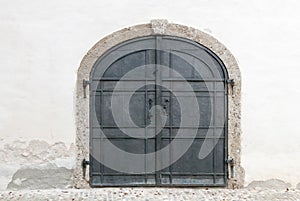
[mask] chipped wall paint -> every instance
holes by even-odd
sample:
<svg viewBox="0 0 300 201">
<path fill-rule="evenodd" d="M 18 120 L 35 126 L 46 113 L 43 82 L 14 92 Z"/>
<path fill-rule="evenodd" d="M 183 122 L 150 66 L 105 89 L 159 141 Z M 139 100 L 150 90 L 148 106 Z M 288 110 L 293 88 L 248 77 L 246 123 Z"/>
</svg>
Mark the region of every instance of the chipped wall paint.
<svg viewBox="0 0 300 201">
<path fill-rule="evenodd" d="M 59 142 L 52 144 L 48 144 L 46 141 L 34 140 L 27 142 L 19 140 L 16 140 L 8 144 L 1 143 L 0 156 L 1 165 L 0 168 L 0 190 L 3 190 L 7 188 L 16 190 L 21 189 L 35 189 L 39 188 L 70 187 L 71 185 L 71 177 L 75 162 L 75 148 L 73 143 L 68 148 L 63 142 Z"/>
</svg>

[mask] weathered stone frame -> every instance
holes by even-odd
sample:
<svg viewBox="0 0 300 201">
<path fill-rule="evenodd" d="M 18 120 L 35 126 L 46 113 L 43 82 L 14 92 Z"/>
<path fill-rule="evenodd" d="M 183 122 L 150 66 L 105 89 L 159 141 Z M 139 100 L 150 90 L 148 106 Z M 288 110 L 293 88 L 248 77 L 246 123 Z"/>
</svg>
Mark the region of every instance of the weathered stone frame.
<svg viewBox="0 0 300 201">
<path fill-rule="evenodd" d="M 111 48 L 125 41 L 139 37 L 161 34 L 180 37 L 192 40 L 206 46 L 220 58 L 226 67 L 229 79 L 234 79 L 234 90 L 230 87 L 228 87 L 228 158 L 234 159 L 234 175 L 229 175 L 233 177 L 228 179 L 228 188 L 238 188 L 243 187 L 244 181 L 244 171 L 241 165 L 241 87 L 241 77 L 238 65 L 234 57 L 227 48 L 216 39 L 206 33 L 193 28 L 177 24 L 167 22 L 167 20 L 153 20 L 147 24 L 138 25 L 123 29 L 107 36 L 95 44 L 82 59 L 77 75 L 76 92 L 76 140 L 77 154 L 76 165 L 73 176 L 74 187 L 79 188 L 89 188 L 88 177 L 88 167 L 87 170 L 86 179 L 83 179 L 82 166 L 82 159 L 89 159 L 89 99 L 88 88 L 86 91 L 88 97 L 84 98 L 83 85 L 83 79 L 88 80 L 94 64 L 101 55 Z"/>
</svg>

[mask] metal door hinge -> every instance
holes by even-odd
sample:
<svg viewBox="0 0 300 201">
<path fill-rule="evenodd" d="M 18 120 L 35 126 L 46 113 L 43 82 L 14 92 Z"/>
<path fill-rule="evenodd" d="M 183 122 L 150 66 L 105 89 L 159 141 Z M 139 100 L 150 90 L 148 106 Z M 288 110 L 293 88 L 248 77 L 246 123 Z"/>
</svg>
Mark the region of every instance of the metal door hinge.
<svg viewBox="0 0 300 201">
<path fill-rule="evenodd" d="M 234 159 L 230 158 L 231 159 L 226 159 L 226 163 L 230 165 L 234 164 Z"/>
<path fill-rule="evenodd" d="M 86 95 L 86 88 L 88 84 L 89 86 L 90 82 L 90 81 L 83 79 L 83 86 L 84 98 L 88 97 Z"/>
<path fill-rule="evenodd" d="M 83 175 L 83 179 L 85 179 L 86 173 L 86 169 L 87 165 L 90 165 L 90 162 L 85 159 L 83 159 L 82 164 Z"/>
<path fill-rule="evenodd" d="M 227 82 L 231 87 L 231 92 L 233 96 L 234 94 L 234 90 L 235 80 L 233 79 L 228 79 Z"/>
<path fill-rule="evenodd" d="M 224 161 L 228 164 L 229 168 L 230 175 L 229 176 L 228 174 L 229 178 L 234 178 L 234 159 L 232 158 L 228 158 L 230 159 L 227 159 Z"/>
</svg>

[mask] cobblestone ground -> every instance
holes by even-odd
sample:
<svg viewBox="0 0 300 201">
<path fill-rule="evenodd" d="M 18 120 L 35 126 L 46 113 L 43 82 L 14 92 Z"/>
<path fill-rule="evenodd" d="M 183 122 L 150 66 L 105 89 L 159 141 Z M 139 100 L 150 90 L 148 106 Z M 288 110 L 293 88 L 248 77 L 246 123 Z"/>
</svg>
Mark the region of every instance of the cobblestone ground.
<svg viewBox="0 0 300 201">
<path fill-rule="evenodd" d="M 232 200 L 239 201 L 237 200 L 270 201 L 284 200 L 293 201 L 300 201 L 300 190 L 287 190 L 255 189 L 241 189 L 237 190 L 219 189 L 205 189 L 189 188 L 191 189 L 183 188 L 133 188 L 101 188 L 97 189 L 72 189 L 34 190 L 10 191 L 4 191 L 0 192 L 0 200 L 24 200 L 33 201 L 48 200 L 46 201 L 55 200 L 68 200 L 72 201 L 83 200 L 94 200 L 113 201 L 117 200 L 128 201 L 134 200 L 143 201 L 169 201 L 192 200 L 227 201 Z"/>
</svg>

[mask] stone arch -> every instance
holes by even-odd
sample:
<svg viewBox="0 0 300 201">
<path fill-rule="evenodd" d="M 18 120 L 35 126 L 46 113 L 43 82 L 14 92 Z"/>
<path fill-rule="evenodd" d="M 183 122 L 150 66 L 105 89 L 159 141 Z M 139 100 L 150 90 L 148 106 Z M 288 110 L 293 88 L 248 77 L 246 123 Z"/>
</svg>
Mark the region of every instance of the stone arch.
<svg viewBox="0 0 300 201">
<path fill-rule="evenodd" d="M 241 74 L 237 63 L 234 57 L 226 47 L 216 39 L 206 33 L 193 28 L 177 24 L 167 22 L 167 20 L 152 20 L 151 23 L 138 25 L 123 29 L 107 36 L 95 44 L 87 53 L 82 60 L 77 74 L 76 93 L 76 117 L 76 138 L 77 152 L 76 165 L 73 176 L 74 186 L 77 188 L 85 188 L 89 187 L 87 177 L 83 179 L 82 161 L 89 158 L 89 96 L 84 97 L 84 85 L 83 80 L 88 80 L 93 67 L 98 58 L 111 48 L 119 44 L 128 40 L 140 37 L 155 35 L 166 35 L 175 36 L 188 39 L 196 42 L 208 48 L 219 57 L 219 58 L 224 64 L 228 73 L 229 80 L 235 80 L 228 89 L 228 158 L 233 160 L 233 166 L 229 164 L 229 171 L 228 188 L 238 188 L 243 186 L 244 180 L 244 171 L 240 164 L 241 164 L 240 153 L 241 155 Z M 89 93 L 87 89 L 85 93 Z"/>
</svg>

